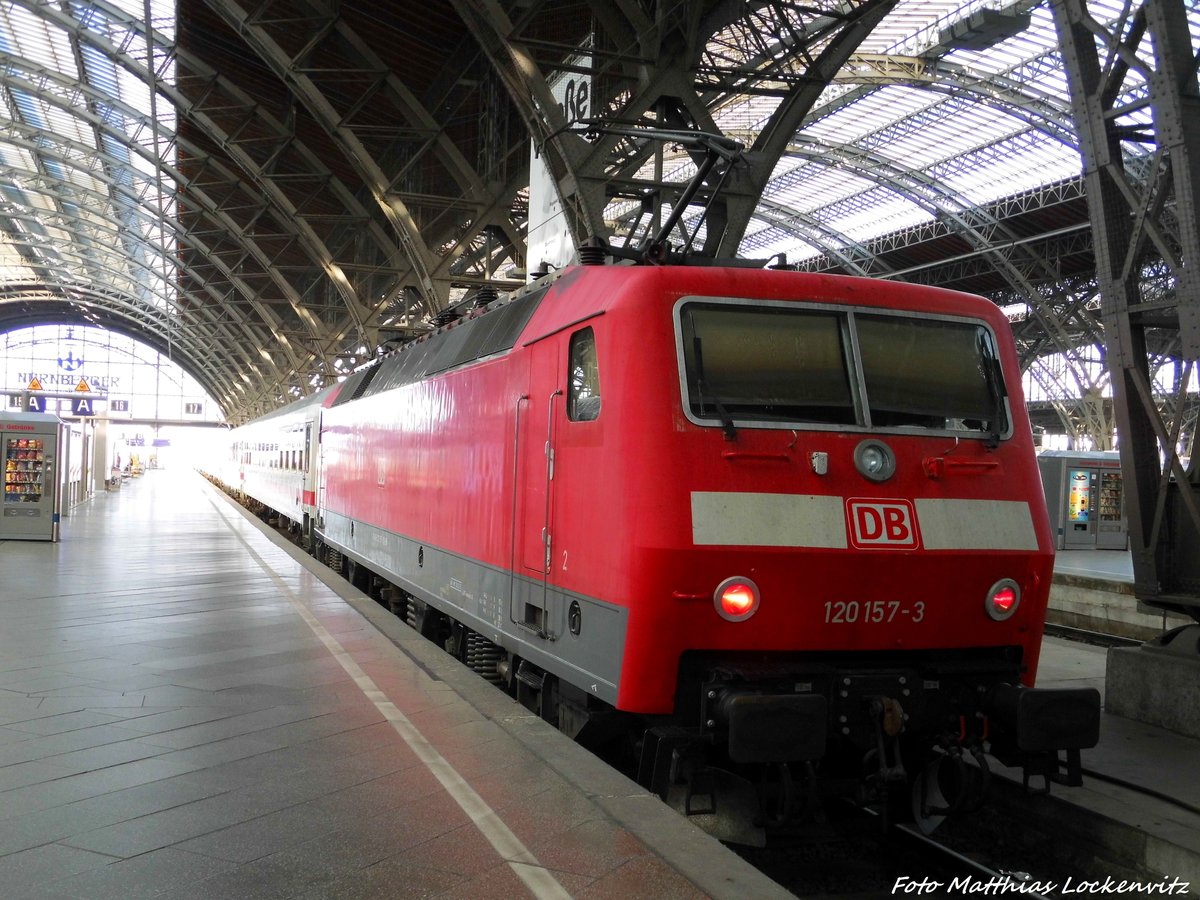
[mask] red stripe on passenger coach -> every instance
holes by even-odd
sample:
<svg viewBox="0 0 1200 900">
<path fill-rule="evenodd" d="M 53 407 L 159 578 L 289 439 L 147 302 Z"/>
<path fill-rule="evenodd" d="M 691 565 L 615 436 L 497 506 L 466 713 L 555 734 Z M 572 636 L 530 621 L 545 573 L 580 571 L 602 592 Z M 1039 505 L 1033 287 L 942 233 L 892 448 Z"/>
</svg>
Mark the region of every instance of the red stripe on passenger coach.
<svg viewBox="0 0 1200 900">
<path fill-rule="evenodd" d="M 304 505 L 315 505 L 315 491 L 307 490 L 303 490 L 302 495 L 302 501 Z"/>
</svg>

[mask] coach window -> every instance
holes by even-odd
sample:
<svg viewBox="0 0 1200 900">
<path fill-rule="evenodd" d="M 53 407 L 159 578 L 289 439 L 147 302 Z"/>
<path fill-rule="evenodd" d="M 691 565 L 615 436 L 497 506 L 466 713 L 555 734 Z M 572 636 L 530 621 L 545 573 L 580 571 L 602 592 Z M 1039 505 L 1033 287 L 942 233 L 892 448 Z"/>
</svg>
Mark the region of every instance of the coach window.
<svg viewBox="0 0 1200 900">
<path fill-rule="evenodd" d="M 597 354 L 594 333 L 590 326 L 575 333 L 571 339 L 569 351 L 569 364 L 570 380 L 568 400 L 568 418 L 572 421 L 591 421 L 597 419 L 600 413 L 601 401 Z"/>
</svg>

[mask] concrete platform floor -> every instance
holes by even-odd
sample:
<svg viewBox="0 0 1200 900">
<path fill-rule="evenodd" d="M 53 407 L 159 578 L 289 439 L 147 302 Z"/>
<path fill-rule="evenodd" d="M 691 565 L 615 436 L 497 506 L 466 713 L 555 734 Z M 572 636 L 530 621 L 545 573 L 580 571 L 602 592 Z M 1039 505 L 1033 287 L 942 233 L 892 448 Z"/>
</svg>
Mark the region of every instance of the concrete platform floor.
<svg viewBox="0 0 1200 900">
<path fill-rule="evenodd" d="M 1133 583 L 1133 571 L 1132 558 L 1129 551 L 1105 550 L 1060 550 L 1056 551 L 1054 570 L 1055 574 L 1072 575 L 1126 583 Z"/>
<path fill-rule="evenodd" d="M 428 644 L 380 608 L 323 573 L 316 563 L 264 530 L 193 472 L 159 470 L 73 510 L 58 544 L 9 541 L 0 550 L 0 898 L 90 899 L 495 897 L 666 898 L 790 896 L 723 847 Z"/>
</svg>

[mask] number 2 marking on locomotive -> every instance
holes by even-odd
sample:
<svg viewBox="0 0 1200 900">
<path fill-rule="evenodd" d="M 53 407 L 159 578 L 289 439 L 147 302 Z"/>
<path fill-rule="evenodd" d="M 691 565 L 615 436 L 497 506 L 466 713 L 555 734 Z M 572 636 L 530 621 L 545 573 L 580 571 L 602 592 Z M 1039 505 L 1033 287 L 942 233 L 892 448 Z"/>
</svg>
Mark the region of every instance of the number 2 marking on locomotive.
<svg viewBox="0 0 1200 900">
<path fill-rule="evenodd" d="M 917 601 L 910 605 L 894 600 L 889 601 L 878 600 L 874 601 L 827 601 L 824 605 L 826 624 L 854 624 L 858 623 L 871 624 L 890 623 L 898 617 L 908 619 L 915 624 L 922 622 L 925 616 L 925 602 Z"/>
</svg>

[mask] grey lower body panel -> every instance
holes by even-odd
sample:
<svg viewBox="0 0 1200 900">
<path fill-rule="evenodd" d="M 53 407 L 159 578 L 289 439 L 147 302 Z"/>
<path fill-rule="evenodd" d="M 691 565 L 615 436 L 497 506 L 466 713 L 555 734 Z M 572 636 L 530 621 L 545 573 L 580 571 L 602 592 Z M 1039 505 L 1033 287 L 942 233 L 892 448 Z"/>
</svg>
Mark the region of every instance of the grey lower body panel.
<svg viewBox="0 0 1200 900">
<path fill-rule="evenodd" d="M 327 510 L 318 537 L 334 549 L 509 651 L 614 706 L 626 635 L 628 612 L 623 607 L 561 590 L 538 579 L 516 574 Z M 575 633 L 569 623 L 579 623 Z"/>
</svg>

